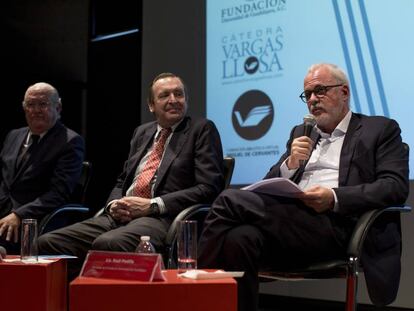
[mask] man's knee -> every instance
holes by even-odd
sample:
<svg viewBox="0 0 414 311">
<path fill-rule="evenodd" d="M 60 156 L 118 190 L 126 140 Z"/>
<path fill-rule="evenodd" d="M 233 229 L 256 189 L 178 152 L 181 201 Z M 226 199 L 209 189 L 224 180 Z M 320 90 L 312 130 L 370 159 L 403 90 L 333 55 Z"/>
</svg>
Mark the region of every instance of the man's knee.
<svg viewBox="0 0 414 311">
<path fill-rule="evenodd" d="M 116 237 L 109 233 L 104 233 L 99 236 L 94 240 L 92 244 L 92 249 L 94 250 L 111 251 L 133 252 L 134 251 L 134 247 L 132 245 L 128 245 L 124 240 L 119 237 Z"/>
<path fill-rule="evenodd" d="M 226 189 L 217 197 L 212 206 L 216 210 L 226 209 L 227 210 L 233 210 L 234 213 L 242 215 L 253 214 L 253 219 L 258 216 L 263 217 L 264 208 L 263 207 L 263 200 L 260 194 L 251 191 L 247 191 L 238 189 Z"/>
<path fill-rule="evenodd" d="M 241 190 L 237 189 L 226 189 L 225 191 L 224 189 L 216 199 L 215 201 L 218 202 L 222 201 L 227 202 L 225 201 L 231 200 L 236 197 L 236 198 L 241 194 Z"/>
<path fill-rule="evenodd" d="M 99 236 L 92 242 L 92 244 L 91 248 L 94 250 L 112 250 L 113 243 L 111 238 L 106 235 L 103 234 Z"/>
</svg>

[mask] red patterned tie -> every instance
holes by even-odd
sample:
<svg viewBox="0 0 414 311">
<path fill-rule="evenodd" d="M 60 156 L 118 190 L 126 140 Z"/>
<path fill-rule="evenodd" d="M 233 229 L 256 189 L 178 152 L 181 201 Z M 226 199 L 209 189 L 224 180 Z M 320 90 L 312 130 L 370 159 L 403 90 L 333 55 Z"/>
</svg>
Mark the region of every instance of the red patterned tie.
<svg viewBox="0 0 414 311">
<path fill-rule="evenodd" d="M 158 138 L 155 143 L 147 161 L 144 167 L 140 173 L 137 179 L 134 190 L 134 195 L 145 198 L 151 198 L 151 181 L 160 163 L 164 149 L 165 143 L 167 139 L 171 132 L 171 128 L 161 129 L 161 131 Z"/>
</svg>

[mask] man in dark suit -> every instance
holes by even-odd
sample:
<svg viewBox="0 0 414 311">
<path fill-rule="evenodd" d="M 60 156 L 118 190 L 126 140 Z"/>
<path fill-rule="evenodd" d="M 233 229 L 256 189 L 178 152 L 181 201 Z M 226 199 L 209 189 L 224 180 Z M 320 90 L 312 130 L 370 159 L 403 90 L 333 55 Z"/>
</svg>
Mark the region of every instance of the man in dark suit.
<svg viewBox="0 0 414 311">
<path fill-rule="evenodd" d="M 224 187 L 222 146 L 219 134 L 213 122 L 205 119 L 193 119 L 186 116 L 188 96 L 182 79 L 172 73 L 165 73 L 156 77 L 150 86 L 148 103 L 150 111 L 155 115 L 156 121 L 138 126 L 133 135 L 129 155 L 125 163 L 123 172 L 119 177 L 108 199 L 105 214 L 42 236 L 39 240 L 40 253 L 54 254 L 59 253 L 75 255 L 82 261 L 89 249 L 134 252 L 141 236 L 149 235 L 156 249 L 162 252 L 167 231 L 174 217 L 183 209 L 197 203 L 211 203 Z M 74 277 L 77 267 L 73 267 L 70 277 Z M 157 158 L 154 154 L 158 154 L 158 161 L 153 160 Z"/>
<path fill-rule="evenodd" d="M 203 267 L 220 268 L 245 271 L 245 277 L 238 279 L 239 301 L 239 310 L 253 310 L 257 309 L 258 269 L 265 267 L 282 268 L 291 265 L 296 266 L 345 255 L 347 242 L 351 231 L 359 216 L 369 209 L 404 204 L 408 194 L 408 156 L 401 139 L 399 125 L 393 120 L 380 116 L 371 117 L 351 112 L 349 108 L 350 90 L 346 74 L 336 66 L 329 64 L 317 64 L 310 68 L 304 80 L 304 92 L 300 95 L 317 121 L 310 138 L 304 135 L 304 125 L 296 126 L 291 133 L 286 152 L 275 166 L 271 168 L 265 178 L 280 177 L 290 178 L 300 186 L 305 192 L 296 199 L 274 196 L 241 190 L 226 190 L 216 199 L 206 221 L 200 240 L 199 266 Z M 397 293 L 400 273 L 400 230 L 399 217 L 392 217 L 379 222 L 373 230 L 374 236 L 369 236 L 362 259 L 371 300 L 378 305 L 388 304 L 394 300 Z"/>
<path fill-rule="evenodd" d="M 23 108 L 28 126 L 13 130 L 6 136 L 0 156 L 0 244 L 8 249 L 9 254 L 19 252 L 19 229 L 22 219 L 29 218 L 40 219 L 58 207 L 66 203 L 80 176 L 84 152 L 84 142 L 81 136 L 64 126 L 59 120 L 62 106 L 57 90 L 49 84 L 41 82 L 30 86 L 25 93 L 23 104 Z"/>
</svg>

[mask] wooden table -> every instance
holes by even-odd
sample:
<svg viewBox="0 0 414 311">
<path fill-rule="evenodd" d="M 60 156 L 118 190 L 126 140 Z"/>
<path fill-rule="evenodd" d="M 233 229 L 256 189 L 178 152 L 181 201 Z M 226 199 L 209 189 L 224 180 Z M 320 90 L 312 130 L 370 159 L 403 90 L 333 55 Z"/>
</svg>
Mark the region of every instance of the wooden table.
<svg viewBox="0 0 414 311">
<path fill-rule="evenodd" d="M 66 261 L 62 259 L 57 259 L 42 263 L 22 263 L 21 261 L 11 262 L 0 262 L 0 310 L 14 310 L 18 311 L 22 310 L 39 311 L 63 311 L 67 309 L 67 290 Z M 15 256 L 7 256 L 6 260 L 12 260 L 20 257 Z"/>
<path fill-rule="evenodd" d="M 84 277 L 79 277 L 70 283 L 70 311 L 91 310 L 98 310 L 102 311 L 119 310 L 125 311 L 130 310 L 165 311 L 183 311 L 187 310 L 196 311 L 237 311 L 237 283 L 233 278 L 229 278 L 210 280 L 195 280 L 178 277 L 176 270 L 167 270 L 163 272 L 166 277 L 167 281 L 142 282 L 138 281 L 130 281 Z"/>
</svg>

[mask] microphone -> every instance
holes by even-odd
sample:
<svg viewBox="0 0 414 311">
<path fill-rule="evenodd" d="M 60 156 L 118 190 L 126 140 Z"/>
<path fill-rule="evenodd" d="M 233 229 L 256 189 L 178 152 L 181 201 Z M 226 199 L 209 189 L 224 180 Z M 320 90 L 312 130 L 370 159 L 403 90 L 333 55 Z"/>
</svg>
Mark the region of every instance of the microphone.
<svg viewBox="0 0 414 311">
<path fill-rule="evenodd" d="M 4 247 L 0 246 L 0 261 L 6 257 L 7 253 L 6 249 Z"/>
<path fill-rule="evenodd" d="M 310 137 L 313 128 L 316 124 L 316 120 L 314 115 L 310 114 L 304 116 L 303 121 L 304 127 L 304 131 L 303 136 L 305 136 Z M 304 166 L 305 164 L 305 160 L 300 160 L 300 166 Z"/>
<path fill-rule="evenodd" d="M 314 116 L 315 115 L 309 114 L 305 116 L 304 116 L 303 120 L 304 124 L 304 136 L 310 137 L 310 135 L 314 126 L 316 125 L 316 120 Z"/>
</svg>

